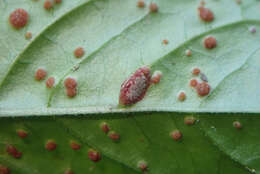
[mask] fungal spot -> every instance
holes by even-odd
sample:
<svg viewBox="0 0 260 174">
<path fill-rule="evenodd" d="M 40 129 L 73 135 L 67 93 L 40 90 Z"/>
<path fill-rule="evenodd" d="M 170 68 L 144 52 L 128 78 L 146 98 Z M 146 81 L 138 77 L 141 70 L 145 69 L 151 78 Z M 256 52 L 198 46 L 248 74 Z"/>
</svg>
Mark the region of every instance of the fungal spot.
<svg viewBox="0 0 260 174">
<path fill-rule="evenodd" d="M 25 37 L 27 40 L 31 39 L 32 37 L 32 33 L 30 32 L 26 32 Z"/>
<path fill-rule="evenodd" d="M 56 149 L 57 147 L 57 146 L 56 142 L 52 140 L 48 140 L 45 145 L 45 149 L 49 151 L 52 151 Z"/>
<path fill-rule="evenodd" d="M 214 20 L 214 16 L 213 12 L 209 9 L 202 6 L 201 6 L 198 8 L 200 19 L 206 22 L 210 22 Z"/>
<path fill-rule="evenodd" d="M 208 78 L 207 77 L 204 73 L 200 73 L 200 79 L 205 82 L 208 82 Z"/>
<path fill-rule="evenodd" d="M 64 173 L 65 174 L 74 174 L 74 173 L 71 169 L 67 169 Z"/>
<path fill-rule="evenodd" d="M 233 124 L 233 126 L 237 129 L 242 129 L 242 124 L 238 121 L 234 121 Z"/>
<path fill-rule="evenodd" d="M 189 49 L 185 51 L 186 56 L 190 57 L 192 54 L 191 49 L 190 51 Z"/>
<path fill-rule="evenodd" d="M 145 6 L 145 2 L 142 0 L 138 0 L 137 5 L 137 7 L 142 8 L 146 7 Z"/>
<path fill-rule="evenodd" d="M 9 168 L 0 164 L 0 174 L 10 174 L 11 172 Z"/>
<path fill-rule="evenodd" d="M 21 129 L 20 129 L 16 131 L 18 136 L 23 139 L 27 137 L 28 135 L 28 134 L 25 130 Z"/>
<path fill-rule="evenodd" d="M 179 91 L 178 98 L 179 101 L 184 101 L 186 99 L 186 95 L 185 92 L 181 91 L 180 93 Z"/>
<path fill-rule="evenodd" d="M 61 0 L 54 0 L 55 5 L 56 4 L 59 4 L 63 1 Z"/>
<path fill-rule="evenodd" d="M 182 134 L 179 130 L 175 130 L 173 131 L 172 131 L 170 135 L 171 135 L 172 138 L 176 141 L 177 141 L 181 140 L 182 136 Z"/>
<path fill-rule="evenodd" d="M 158 7 L 156 3 L 152 2 L 151 4 L 150 2 L 149 9 L 151 13 L 155 13 L 158 12 Z"/>
<path fill-rule="evenodd" d="M 93 149 L 89 149 L 88 151 L 88 155 L 89 159 L 93 161 L 93 162 L 97 162 L 101 160 L 101 156 L 99 152 Z"/>
<path fill-rule="evenodd" d="M 119 100 L 119 104 L 125 106 L 134 104 L 138 102 L 143 99 L 150 85 L 150 78 L 151 80 L 150 73 L 150 68 L 148 67 L 141 67 L 132 75 L 126 80 L 125 80 L 121 86 Z"/>
<path fill-rule="evenodd" d="M 17 150 L 17 148 L 12 145 L 7 145 L 6 147 L 6 151 L 9 155 L 14 156 L 12 157 L 19 159 L 20 157 L 21 159 L 22 153 Z"/>
<path fill-rule="evenodd" d="M 64 82 L 64 86 L 68 89 L 73 89 L 77 87 L 77 82 L 74 78 L 70 77 L 66 78 L 66 80 Z"/>
<path fill-rule="evenodd" d="M 35 79 L 39 81 L 44 79 L 46 77 L 47 73 L 43 68 L 39 68 L 35 73 Z"/>
<path fill-rule="evenodd" d="M 49 10 L 53 8 L 53 4 L 51 0 L 45 0 L 44 4 L 44 8 L 47 10 Z"/>
<path fill-rule="evenodd" d="M 184 124 L 189 125 L 193 125 L 195 123 L 196 119 L 192 116 L 188 116 L 184 118 Z"/>
<path fill-rule="evenodd" d="M 68 97 L 72 98 L 76 96 L 77 94 L 77 89 L 76 88 L 70 89 L 68 89 L 70 88 L 66 89 L 66 93 Z"/>
<path fill-rule="evenodd" d="M 70 143 L 70 147 L 74 150 L 79 150 L 81 147 L 81 145 L 74 141 L 71 141 Z"/>
<path fill-rule="evenodd" d="M 49 77 L 46 81 L 46 87 L 48 88 L 52 88 L 54 86 L 55 82 L 55 78 L 53 77 Z"/>
<path fill-rule="evenodd" d="M 203 83 L 199 83 L 196 87 L 197 94 L 200 96 L 205 96 L 209 94 L 210 92 L 210 87 L 208 83 L 206 82 L 201 82 Z"/>
<path fill-rule="evenodd" d="M 146 162 L 144 161 L 139 161 L 137 167 L 143 172 L 144 172 L 148 171 L 148 167 Z"/>
<path fill-rule="evenodd" d="M 199 68 L 195 68 L 192 70 L 192 74 L 195 75 L 199 75 L 200 73 L 200 69 Z"/>
<path fill-rule="evenodd" d="M 19 8 L 15 10 L 10 14 L 9 19 L 9 21 L 12 26 L 17 29 L 21 29 L 22 28 L 28 23 L 29 17 L 29 16 L 26 10 Z"/>
<path fill-rule="evenodd" d="M 120 135 L 114 131 L 110 131 L 108 135 L 111 140 L 115 141 L 119 141 L 120 137 Z"/>
<path fill-rule="evenodd" d="M 160 71 L 155 71 L 152 76 L 151 79 L 151 83 L 156 84 L 158 84 L 159 83 L 162 76 L 162 72 Z"/>
<path fill-rule="evenodd" d="M 170 42 L 168 40 L 164 39 L 163 42 L 164 45 L 166 45 Z"/>
<path fill-rule="evenodd" d="M 101 126 L 101 130 L 105 133 L 107 133 L 111 130 L 110 129 L 109 125 L 105 122 L 103 122 L 102 124 L 101 122 L 100 128 Z"/>
<path fill-rule="evenodd" d="M 204 41 L 204 47 L 208 49 L 212 49 L 216 47 L 217 46 L 217 42 L 215 38 L 216 37 L 210 36 L 209 36 L 205 38 Z"/>
<path fill-rule="evenodd" d="M 78 47 L 78 48 L 74 50 L 74 56 L 77 58 L 81 58 L 84 54 L 85 53 L 83 48 L 82 47 Z"/>
<path fill-rule="evenodd" d="M 191 79 L 190 82 L 190 86 L 192 87 L 196 87 L 198 83 L 199 82 L 195 79 Z"/>
<path fill-rule="evenodd" d="M 203 0 L 201 1 L 200 2 L 200 6 L 203 6 L 207 3 Z"/>
<path fill-rule="evenodd" d="M 249 29 L 250 32 L 252 33 L 256 33 L 256 29 L 255 26 L 251 26 Z"/>
</svg>

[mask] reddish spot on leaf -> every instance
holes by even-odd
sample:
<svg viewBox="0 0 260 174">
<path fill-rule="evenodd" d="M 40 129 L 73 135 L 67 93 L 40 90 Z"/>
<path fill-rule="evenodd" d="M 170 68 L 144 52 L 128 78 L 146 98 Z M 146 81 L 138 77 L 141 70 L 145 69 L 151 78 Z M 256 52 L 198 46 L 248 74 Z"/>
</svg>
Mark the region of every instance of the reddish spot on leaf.
<svg viewBox="0 0 260 174">
<path fill-rule="evenodd" d="M 66 80 L 64 82 L 64 86 L 68 89 L 73 89 L 77 87 L 77 82 L 74 78 L 70 77 L 66 78 Z"/>
<path fill-rule="evenodd" d="M 164 39 L 163 42 L 164 45 L 166 45 L 170 42 L 168 40 Z"/>
<path fill-rule="evenodd" d="M 173 130 L 175 131 L 171 132 L 171 137 L 176 141 L 182 140 L 181 139 L 182 137 L 182 133 L 178 130 Z"/>
<path fill-rule="evenodd" d="M 66 93 L 68 97 L 72 98 L 76 96 L 77 94 L 77 89 L 75 88 L 71 88 L 73 89 L 68 88 L 67 90 L 66 88 Z"/>
<path fill-rule="evenodd" d="M 156 3 L 152 2 L 151 4 L 150 2 L 149 8 L 151 13 L 155 13 L 158 12 L 158 7 Z"/>
<path fill-rule="evenodd" d="M 6 147 L 6 151 L 9 155 L 14 156 L 12 157 L 19 159 L 20 157 L 21 159 L 22 153 L 17 150 L 17 148 L 12 145 L 7 145 Z"/>
<path fill-rule="evenodd" d="M 202 6 L 201 6 L 198 8 L 199 12 L 200 19 L 206 22 L 210 22 L 214 20 L 214 16 L 213 12 L 209 9 Z"/>
<path fill-rule="evenodd" d="M 81 147 L 81 145 L 74 141 L 71 141 L 70 145 L 73 150 L 79 150 Z"/>
<path fill-rule="evenodd" d="M 32 33 L 30 32 L 26 32 L 25 37 L 27 40 L 31 39 L 32 37 Z"/>
<path fill-rule="evenodd" d="M 183 91 L 179 93 L 178 95 L 178 99 L 179 101 L 183 101 L 187 98 L 186 97 L 185 91 L 184 93 Z"/>
<path fill-rule="evenodd" d="M 144 161 L 139 161 L 138 164 L 138 168 L 143 172 L 144 172 L 148 171 L 148 167 L 146 162 Z"/>
<path fill-rule="evenodd" d="M 233 124 L 233 126 L 237 129 L 242 129 L 242 124 L 238 121 L 234 121 Z"/>
<path fill-rule="evenodd" d="M 45 149 L 49 151 L 52 151 L 56 149 L 57 147 L 57 146 L 56 142 L 52 140 L 48 140 L 46 144 L 45 145 Z"/>
<path fill-rule="evenodd" d="M 208 49 L 212 49 L 216 47 L 217 46 L 217 42 L 215 37 L 211 36 L 209 36 L 205 38 L 204 41 L 204 47 Z"/>
<path fill-rule="evenodd" d="M 197 93 L 199 96 L 205 96 L 209 94 L 210 92 L 210 87 L 208 83 L 206 82 L 201 82 L 203 83 L 199 83 L 196 87 Z"/>
<path fill-rule="evenodd" d="M 93 149 L 89 149 L 88 151 L 88 155 L 89 159 L 93 161 L 93 162 L 97 162 L 101 160 L 101 156 L 99 152 Z"/>
<path fill-rule="evenodd" d="M 125 106 L 134 104 L 143 99 L 150 85 L 150 78 L 151 80 L 150 73 L 150 68 L 146 67 L 141 67 L 131 76 L 126 80 L 125 80 L 121 86 L 120 92 L 119 103 L 121 105 Z"/>
<path fill-rule="evenodd" d="M 48 88 L 52 88 L 54 86 L 55 82 L 55 78 L 53 77 L 49 77 L 46 81 L 46 87 Z"/>
<path fill-rule="evenodd" d="M 83 48 L 82 47 L 80 47 L 76 49 L 75 48 L 74 55 L 76 58 L 81 58 L 84 54 L 85 53 Z"/>
<path fill-rule="evenodd" d="M 186 56 L 188 56 L 188 57 L 192 55 L 191 49 L 190 51 L 189 49 L 185 51 Z"/>
<path fill-rule="evenodd" d="M 196 119 L 192 116 L 188 116 L 184 118 L 184 123 L 187 125 L 193 125 L 195 123 Z"/>
<path fill-rule="evenodd" d="M 109 125 L 105 122 L 101 123 L 101 127 L 100 125 L 102 131 L 105 133 L 107 133 L 111 130 L 110 129 Z"/>
<path fill-rule="evenodd" d="M 162 72 L 160 71 L 155 71 L 152 76 L 151 78 L 151 82 L 154 84 L 158 84 L 159 83 L 162 76 Z"/>
<path fill-rule="evenodd" d="M 59 4 L 63 1 L 61 0 L 54 0 L 55 5 L 56 4 Z"/>
<path fill-rule="evenodd" d="M 74 174 L 74 173 L 71 169 L 67 169 L 64 173 L 65 174 Z"/>
<path fill-rule="evenodd" d="M 9 17 L 9 21 L 12 26 L 17 29 L 23 28 L 28 22 L 29 18 L 29 16 L 26 10 L 19 8 L 17 9 L 11 13 Z"/>
<path fill-rule="evenodd" d="M 35 72 L 35 79 L 39 81 L 44 79 L 46 77 L 47 73 L 44 69 L 40 68 Z"/>
<path fill-rule="evenodd" d="M 17 135 L 21 138 L 23 139 L 27 137 L 28 135 L 28 134 L 25 130 L 21 129 L 17 130 Z"/>
<path fill-rule="evenodd" d="M 192 74 L 195 75 L 199 75 L 200 73 L 200 69 L 199 68 L 195 68 L 192 70 Z"/>
<path fill-rule="evenodd" d="M 191 79 L 193 80 L 190 80 L 190 86 L 192 87 L 196 87 L 198 83 L 199 82 L 195 79 Z"/>
<path fill-rule="evenodd" d="M 142 8 L 146 7 L 145 6 L 145 2 L 142 0 L 138 0 L 137 5 L 137 7 Z"/>
<path fill-rule="evenodd" d="M 5 166 L 1 165 L 0 166 L 0 174 L 11 174 L 11 172 L 9 168 Z"/>
<path fill-rule="evenodd" d="M 120 135 L 114 131 L 111 131 L 111 133 L 110 131 L 108 135 L 110 139 L 114 141 L 118 141 L 120 139 Z"/>
<path fill-rule="evenodd" d="M 47 10 L 49 10 L 53 8 L 53 4 L 51 0 L 45 0 L 44 4 L 44 8 Z"/>
</svg>

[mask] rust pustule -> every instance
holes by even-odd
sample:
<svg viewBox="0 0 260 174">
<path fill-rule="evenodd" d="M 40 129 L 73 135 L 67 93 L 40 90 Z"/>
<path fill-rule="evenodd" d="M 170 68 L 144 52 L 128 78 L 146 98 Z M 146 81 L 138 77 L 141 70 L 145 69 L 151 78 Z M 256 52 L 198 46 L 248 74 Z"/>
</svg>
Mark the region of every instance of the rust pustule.
<svg viewBox="0 0 260 174">
<path fill-rule="evenodd" d="M 79 47 L 75 49 L 74 52 L 74 56 L 77 58 L 81 58 L 84 54 L 85 52 L 83 48 L 81 47 Z"/>
<path fill-rule="evenodd" d="M 55 5 L 56 4 L 59 4 L 63 1 L 61 0 L 54 0 Z"/>
<path fill-rule="evenodd" d="M 199 83 L 196 87 L 197 94 L 200 96 L 205 96 L 209 94 L 210 92 L 210 85 L 206 82 L 201 82 L 203 83 Z"/>
<path fill-rule="evenodd" d="M 0 174 L 11 174 L 11 172 L 9 168 L 0 164 Z"/>
<path fill-rule="evenodd" d="M 142 160 L 143 161 L 140 161 L 138 162 L 137 167 L 143 172 L 147 172 L 148 170 L 148 166 L 146 162 Z"/>
<path fill-rule="evenodd" d="M 39 81 L 45 79 L 45 78 L 47 74 L 46 70 L 42 68 L 41 68 L 37 69 L 37 71 L 35 73 L 35 79 Z"/>
<path fill-rule="evenodd" d="M 149 9 L 151 13 L 155 13 L 158 12 L 158 5 L 156 3 L 152 2 L 151 4 L 150 2 Z"/>
<path fill-rule="evenodd" d="M 196 76 L 200 74 L 200 72 L 201 72 L 199 68 L 193 68 L 192 73 L 192 74 Z"/>
<path fill-rule="evenodd" d="M 155 71 L 152 76 L 151 79 L 151 83 L 156 84 L 158 84 L 159 83 L 161 79 L 163 74 L 162 73 L 161 71 Z"/>
<path fill-rule="evenodd" d="M 25 37 L 27 40 L 31 39 L 32 37 L 32 33 L 30 32 L 26 32 Z"/>
<path fill-rule="evenodd" d="M 184 119 L 184 124 L 189 125 L 193 125 L 195 123 L 196 119 L 192 116 L 186 116 Z"/>
<path fill-rule="evenodd" d="M 52 151 L 56 149 L 57 147 L 57 145 L 55 141 L 53 140 L 48 140 L 45 145 L 45 149 L 49 151 Z"/>
<path fill-rule="evenodd" d="M 191 55 L 192 57 L 192 51 L 189 49 L 185 51 L 186 56 L 190 57 Z"/>
<path fill-rule="evenodd" d="M 180 141 L 182 138 L 182 134 L 179 130 L 176 130 L 172 131 L 170 135 L 171 135 L 172 138 L 176 141 Z"/>
<path fill-rule="evenodd" d="M 22 9 L 23 8 L 19 8 L 15 10 L 10 14 L 9 19 L 10 24 L 16 29 L 20 29 L 24 27 L 28 22 L 29 18 L 29 15 L 26 10 Z"/>
<path fill-rule="evenodd" d="M 81 147 L 82 146 L 78 143 L 74 141 L 71 141 L 70 143 L 70 147 L 74 150 L 79 150 Z"/>
<path fill-rule="evenodd" d="M 137 3 L 137 7 L 142 8 L 146 7 L 145 6 L 145 2 L 142 0 L 138 0 Z"/>
<path fill-rule="evenodd" d="M 65 88 L 69 89 L 73 89 L 77 87 L 77 83 L 76 79 L 72 78 L 73 77 L 69 77 L 65 79 L 67 80 L 64 81 L 64 84 Z"/>
<path fill-rule="evenodd" d="M 216 38 L 212 36 L 209 36 L 205 38 L 204 41 L 204 47 L 208 49 L 212 49 L 216 47 L 217 46 L 217 42 Z"/>
<path fill-rule="evenodd" d="M 6 151 L 9 155 L 13 156 L 13 157 L 18 159 L 22 157 L 22 152 L 18 151 L 18 149 L 12 145 L 7 145 L 6 147 Z"/>
<path fill-rule="evenodd" d="M 97 162 L 101 160 L 101 154 L 97 151 L 93 149 L 89 149 L 88 151 L 88 155 L 89 159 L 93 161 L 93 162 Z"/>
<path fill-rule="evenodd" d="M 68 97 L 72 98 L 76 96 L 77 94 L 77 89 L 76 88 L 70 89 L 68 89 L 70 88 L 66 89 L 66 93 Z"/>
<path fill-rule="evenodd" d="M 233 127 L 235 127 L 237 129 L 242 129 L 243 126 L 242 125 L 239 121 L 234 121 L 233 123 Z"/>
<path fill-rule="evenodd" d="M 198 8 L 200 19 L 206 22 L 210 22 L 214 20 L 214 16 L 213 12 L 209 9 L 204 7 L 205 6 L 201 6 Z"/>
<path fill-rule="evenodd" d="M 106 122 L 102 122 L 100 125 L 101 129 L 104 133 L 108 133 L 110 131 L 110 127 L 109 126 Z"/>
<path fill-rule="evenodd" d="M 52 88 L 54 86 L 55 82 L 55 78 L 53 77 L 49 77 L 46 81 L 46 87 L 48 88 Z"/>
<path fill-rule="evenodd" d="M 150 73 L 150 68 L 148 67 L 141 67 L 132 75 L 126 80 L 125 80 L 121 86 L 119 100 L 119 104 L 125 106 L 131 105 L 136 103 L 143 99 L 150 85 L 150 78 L 151 80 Z"/>
<path fill-rule="evenodd" d="M 47 10 L 49 10 L 53 8 L 53 2 L 50 0 L 45 0 L 44 4 L 44 8 Z"/>
<path fill-rule="evenodd" d="M 179 92 L 178 97 L 179 102 L 180 101 L 184 101 L 186 98 L 186 93 L 184 91 L 180 91 L 182 92 Z"/>
<path fill-rule="evenodd" d="M 164 45 L 166 45 L 170 42 L 166 39 L 164 39 L 163 42 Z"/>
<path fill-rule="evenodd" d="M 18 136 L 23 139 L 27 137 L 28 135 L 28 134 L 25 130 L 21 129 L 20 129 L 16 131 Z"/>
<path fill-rule="evenodd" d="M 191 87 L 196 87 L 198 85 L 198 81 L 195 79 L 191 79 L 189 84 L 190 84 Z"/>
<path fill-rule="evenodd" d="M 120 137 L 120 134 L 119 134 L 114 131 L 110 131 L 108 135 L 111 140 L 115 141 L 119 141 Z"/>
</svg>

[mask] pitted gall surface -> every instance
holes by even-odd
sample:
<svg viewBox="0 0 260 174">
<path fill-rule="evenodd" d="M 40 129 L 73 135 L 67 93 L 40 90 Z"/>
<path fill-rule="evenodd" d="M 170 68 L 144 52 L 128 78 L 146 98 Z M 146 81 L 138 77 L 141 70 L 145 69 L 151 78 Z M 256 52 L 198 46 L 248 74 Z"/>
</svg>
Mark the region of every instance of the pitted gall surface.
<svg viewBox="0 0 260 174">
<path fill-rule="evenodd" d="M 53 77 L 49 77 L 46 81 L 46 87 L 48 88 L 52 88 L 54 86 L 55 82 L 55 78 Z"/>
<path fill-rule="evenodd" d="M 200 83 L 196 86 L 197 94 L 200 96 L 205 96 L 209 94 L 210 92 L 210 86 L 207 82 L 204 82 Z"/>
<path fill-rule="evenodd" d="M 191 79 L 190 82 L 190 86 L 192 87 L 196 87 L 198 83 L 199 82 L 195 79 Z"/>
<path fill-rule="evenodd" d="M 137 7 L 142 8 L 146 7 L 145 6 L 145 2 L 142 0 L 138 0 L 137 3 Z"/>
<path fill-rule="evenodd" d="M 74 56 L 77 58 L 81 58 L 83 56 L 85 52 L 83 48 L 82 47 L 78 47 L 78 48 L 74 50 Z"/>
<path fill-rule="evenodd" d="M 125 106 L 134 104 L 138 102 L 143 99 L 150 85 L 150 78 L 151 80 L 150 72 L 150 68 L 146 67 L 141 67 L 132 75 L 126 80 L 125 80 L 121 86 L 120 92 L 119 103 L 121 105 Z"/>
<path fill-rule="evenodd" d="M 158 8 L 157 4 L 152 2 L 151 4 L 150 2 L 149 8 L 151 13 L 155 13 L 158 12 Z"/>
<path fill-rule="evenodd" d="M 212 36 L 209 36 L 205 38 L 204 41 L 204 47 L 208 49 L 212 49 L 216 47 L 217 46 L 217 42 L 216 38 Z"/>
<path fill-rule="evenodd" d="M 45 145 L 45 149 L 49 151 L 52 151 L 56 149 L 57 147 L 57 146 L 56 142 L 52 140 L 48 140 L 46 144 Z"/>
<path fill-rule="evenodd" d="M 182 134 L 179 130 L 175 130 L 171 133 L 171 137 L 176 141 L 178 141 L 182 139 Z"/>
<path fill-rule="evenodd" d="M 93 161 L 93 162 L 97 162 L 101 160 L 101 154 L 97 151 L 93 149 L 89 149 L 88 151 L 88 155 L 89 159 Z"/>
<path fill-rule="evenodd" d="M 26 10 L 20 8 L 18 9 L 17 9 L 11 13 L 9 17 L 9 21 L 12 26 L 17 29 L 21 29 L 22 28 L 28 23 L 29 17 L 29 16 Z"/>
<path fill-rule="evenodd" d="M 39 81 L 44 79 L 46 77 L 47 73 L 45 69 L 41 68 L 39 68 L 35 73 L 35 79 Z"/>
</svg>

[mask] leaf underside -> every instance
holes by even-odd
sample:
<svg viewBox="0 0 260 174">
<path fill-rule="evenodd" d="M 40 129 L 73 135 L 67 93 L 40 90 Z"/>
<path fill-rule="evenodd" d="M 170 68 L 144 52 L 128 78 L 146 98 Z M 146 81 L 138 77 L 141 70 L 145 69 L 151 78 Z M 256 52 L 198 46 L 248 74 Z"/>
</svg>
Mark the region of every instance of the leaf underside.
<svg viewBox="0 0 260 174">
<path fill-rule="evenodd" d="M 0 119 L 0 164 L 8 166 L 13 173 L 22 174 L 62 173 L 70 167 L 76 174 L 85 173 L 126 173 L 142 173 L 137 166 L 138 162 L 144 160 L 148 165 L 148 173 L 155 174 L 181 173 L 186 174 L 233 174 L 260 173 L 260 141 L 258 137 L 259 128 L 260 96 L 259 86 L 260 66 L 260 20 L 259 1 L 255 0 L 242 1 L 241 5 L 232 0 L 208 0 L 205 5 L 214 12 L 215 18 L 213 22 L 205 23 L 199 19 L 197 9 L 201 1 L 187 0 L 161 0 L 156 2 L 159 8 L 158 13 L 149 13 L 149 0 L 144 8 L 137 8 L 135 0 L 82 0 L 64 1 L 49 11 L 44 10 L 43 1 L 21 0 L 2 0 L 0 4 L 0 113 Z M 152 72 L 159 70 L 164 74 L 160 83 L 151 86 L 143 100 L 130 107 L 123 108 L 118 106 L 120 84 L 136 70 L 143 65 L 151 67 Z M 198 98 L 196 91 L 189 86 L 189 81 L 194 77 L 190 71 L 197 66 L 207 76 L 211 89 L 210 95 Z M 8 23 L 9 14 L 16 8 L 25 8 L 31 17 L 27 26 L 20 30 L 13 29 Z M 41 67 L 46 68 L 49 77 L 55 77 L 55 88 L 47 89 L 44 81 L 35 81 L 34 72 Z M 78 92 L 75 98 L 67 98 L 63 82 L 67 76 L 75 77 L 78 83 Z M 112 129 L 120 134 L 120 142 L 114 142 L 101 131 L 99 124 L 106 121 Z M 23 154 L 22 159 L 14 159 L 4 150 L 7 143 L 16 146 Z M 96 163 L 88 159 L 87 152 L 90 147 L 101 152 L 102 160 Z M 204 48 L 203 41 L 206 36 L 214 36 L 217 40 L 217 47 L 211 50 Z M 46 151 L 44 144 L 48 139 L 54 139 L 59 147 L 53 152 Z M 168 134 L 178 128 L 183 134 L 183 139 L 179 142 L 174 141 Z M 188 115 L 192 115 L 199 120 L 192 126 L 184 125 L 183 118 Z M 85 56 L 77 60 L 72 53 L 78 47 L 85 48 Z M 73 151 L 68 144 L 72 139 L 83 145 L 79 151 Z M 16 129 L 23 129 L 29 132 L 27 139 L 20 139 L 16 133 Z M 187 98 L 184 102 L 178 101 L 177 94 L 181 91 L 185 91 Z M 241 130 L 235 129 L 231 124 L 238 119 L 244 125 Z M 23 37 L 28 30 L 34 35 L 30 41 Z M 184 52 L 189 49 L 193 52 L 189 58 Z M 251 34 L 250 27 L 255 27 L 257 32 Z M 169 41 L 168 45 L 161 44 L 164 39 Z M 49 117 L 28 117 L 37 115 Z M 237 114 L 223 114 L 232 112 Z"/>
</svg>

